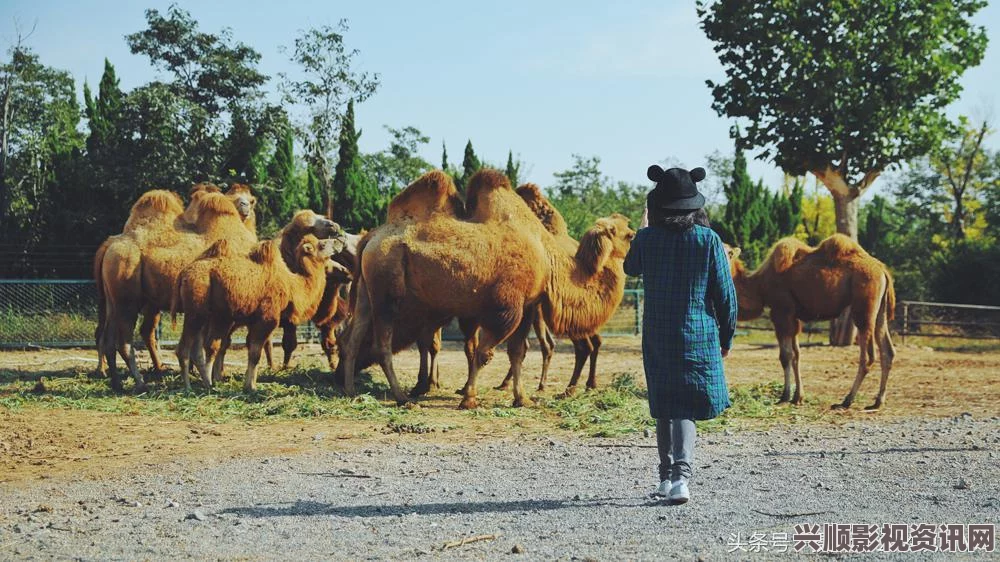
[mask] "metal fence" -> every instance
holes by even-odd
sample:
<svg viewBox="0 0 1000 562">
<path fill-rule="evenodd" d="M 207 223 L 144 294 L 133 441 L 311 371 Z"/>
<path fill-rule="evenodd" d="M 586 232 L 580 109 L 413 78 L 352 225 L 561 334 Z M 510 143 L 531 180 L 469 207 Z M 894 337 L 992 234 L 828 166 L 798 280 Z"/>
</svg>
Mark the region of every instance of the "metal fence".
<svg viewBox="0 0 1000 562">
<path fill-rule="evenodd" d="M 0 348 L 53 347 L 74 347 L 93 346 L 97 317 L 97 296 L 94 282 L 89 280 L 0 280 Z M 899 301 L 893 329 L 903 337 L 915 336 L 982 338 L 1000 338 L 1000 307 Z M 603 336 L 633 336 L 640 334 L 643 302 L 643 289 L 627 289 L 621 304 L 602 331 Z M 165 346 L 175 343 L 179 335 L 165 314 L 159 329 L 159 339 Z M 310 323 L 299 327 L 299 342 L 316 342 L 317 333 Z M 740 323 L 739 330 L 772 330 L 771 323 L 765 318 L 749 323 Z M 826 323 L 817 322 L 805 325 L 806 333 L 826 333 Z M 444 331 L 444 339 L 462 339 L 455 322 Z M 242 342 L 242 332 L 234 334 L 235 342 Z"/>
</svg>

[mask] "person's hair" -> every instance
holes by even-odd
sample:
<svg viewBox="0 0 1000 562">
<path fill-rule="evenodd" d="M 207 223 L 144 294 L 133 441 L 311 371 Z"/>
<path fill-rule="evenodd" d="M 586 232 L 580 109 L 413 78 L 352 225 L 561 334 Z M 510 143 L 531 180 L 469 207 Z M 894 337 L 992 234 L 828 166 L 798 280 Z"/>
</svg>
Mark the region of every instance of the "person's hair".
<svg viewBox="0 0 1000 562">
<path fill-rule="evenodd" d="M 680 232 L 685 231 L 691 228 L 696 224 L 706 227 L 710 227 L 710 223 L 706 211 L 702 208 L 695 210 L 687 210 L 656 208 L 651 208 L 649 211 L 649 225 L 672 231 Z"/>
</svg>

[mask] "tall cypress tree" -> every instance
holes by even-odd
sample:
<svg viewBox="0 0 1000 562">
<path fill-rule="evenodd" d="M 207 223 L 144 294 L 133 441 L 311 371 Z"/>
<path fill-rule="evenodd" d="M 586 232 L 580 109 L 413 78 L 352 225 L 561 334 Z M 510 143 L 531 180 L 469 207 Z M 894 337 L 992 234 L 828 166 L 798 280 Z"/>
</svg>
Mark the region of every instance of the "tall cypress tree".
<svg viewBox="0 0 1000 562">
<path fill-rule="evenodd" d="M 510 180 L 511 186 L 516 188 L 519 184 L 520 163 L 515 164 L 512 155 L 512 151 L 509 151 L 505 172 L 506 177 Z"/>
<path fill-rule="evenodd" d="M 444 141 L 442 141 L 442 160 L 441 169 L 446 172 L 448 168 L 448 158 L 446 146 Z"/>
<path fill-rule="evenodd" d="M 479 170 L 482 166 L 474 151 L 470 139 L 465 148 L 463 160 L 463 168 L 461 176 L 455 178 L 458 189 L 464 192 L 469 180 L 473 174 Z"/>
<path fill-rule="evenodd" d="M 332 209 L 328 209 L 328 214 L 344 228 L 355 231 L 376 226 L 379 222 L 381 211 L 381 200 L 377 187 L 363 170 L 362 157 L 358 148 L 358 142 L 361 132 L 356 130 L 353 100 L 348 103 L 348 107 L 343 119 L 339 142 L 339 157 L 333 181 L 333 196 L 331 200 Z"/>
<path fill-rule="evenodd" d="M 287 127 L 283 134 L 279 137 L 274 154 L 268 165 L 267 173 L 270 182 L 278 193 L 280 221 L 285 222 L 293 213 L 307 204 L 305 194 L 296 180 L 294 166 L 294 141 L 291 129 Z"/>
<path fill-rule="evenodd" d="M 114 67 L 109 60 L 105 58 L 105 64 L 96 99 L 91 98 L 89 86 L 85 84 L 84 88 L 85 102 L 85 110 L 89 123 L 90 133 L 87 140 L 87 151 L 94 156 L 101 157 L 117 149 L 119 137 L 118 130 L 124 103 L 124 96 L 119 87 L 119 82 Z"/>
</svg>

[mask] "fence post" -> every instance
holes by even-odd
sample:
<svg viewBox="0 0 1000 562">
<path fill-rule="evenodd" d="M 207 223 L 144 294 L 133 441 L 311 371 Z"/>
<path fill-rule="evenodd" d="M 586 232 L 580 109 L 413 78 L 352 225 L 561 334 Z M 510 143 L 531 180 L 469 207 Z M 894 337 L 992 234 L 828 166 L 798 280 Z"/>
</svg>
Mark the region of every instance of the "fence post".
<svg viewBox="0 0 1000 562">
<path fill-rule="evenodd" d="M 903 324 L 901 334 L 902 338 L 901 339 L 903 344 L 905 344 L 908 326 L 908 305 L 910 304 L 904 301 L 903 303 Z"/>
</svg>

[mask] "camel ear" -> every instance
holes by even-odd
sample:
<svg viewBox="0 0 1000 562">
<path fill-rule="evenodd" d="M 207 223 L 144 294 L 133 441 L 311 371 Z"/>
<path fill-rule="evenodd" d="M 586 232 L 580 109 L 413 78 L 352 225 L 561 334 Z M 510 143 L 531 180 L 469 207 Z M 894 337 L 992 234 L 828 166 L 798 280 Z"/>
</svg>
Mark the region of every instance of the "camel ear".
<svg viewBox="0 0 1000 562">
<path fill-rule="evenodd" d="M 303 251 L 307 254 L 311 254 L 315 253 L 315 249 L 312 243 L 306 242 L 303 246 Z"/>
<path fill-rule="evenodd" d="M 691 170 L 689 174 L 692 180 L 696 183 L 706 178 L 706 169 L 699 167 Z"/>
<path fill-rule="evenodd" d="M 657 182 L 657 183 L 661 181 L 664 175 L 664 170 L 658 165 L 653 165 L 649 166 L 647 170 L 647 177 L 650 181 Z"/>
</svg>

